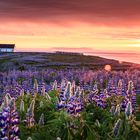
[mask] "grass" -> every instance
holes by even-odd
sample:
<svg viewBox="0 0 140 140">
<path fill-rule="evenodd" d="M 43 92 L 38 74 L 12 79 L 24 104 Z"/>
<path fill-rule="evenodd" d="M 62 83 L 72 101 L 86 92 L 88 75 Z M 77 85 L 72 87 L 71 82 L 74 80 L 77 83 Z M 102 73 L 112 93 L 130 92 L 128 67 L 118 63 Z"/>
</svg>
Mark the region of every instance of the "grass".
<svg viewBox="0 0 140 140">
<path fill-rule="evenodd" d="M 140 94 L 137 94 L 136 97 L 136 120 L 139 121 L 140 121 Z"/>
<path fill-rule="evenodd" d="M 12 53 L 6 56 L 0 56 L 0 65 L 3 64 L 5 65 L 0 69 L 2 70 L 0 71 L 4 70 L 4 71 L 8 70 L 7 66 L 6 64 L 10 63 L 14 63 L 12 65 L 13 68 L 18 69 L 19 66 L 21 66 L 21 64 L 25 66 L 26 65 L 28 70 L 28 66 L 32 66 L 32 68 L 38 68 L 38 66 L 40 66 L 45 69 L 48 68 L 60 69 L 71 68 L 77 69 L 81 68 L 94 69 L 94 70 L 103 69 L 106 64 L 110 64 L 111 65 L 113 70 L 128 70 L 133 65 L 130 63 L 125 63 L 119 64 L 118 61 L 104 58 L 96 56 L 75 55 L 62 54 L 48 53 L 36 53 L 38 52 L 32 53 L 27 53 L 24 52 L 20 53 Z M 33 61 L 29 60 L 28 59 L 29 58 L 33 58 Z M 38 62 L 37 61 L 40 58 L 43 60 Z M 22 58 L 27 58 L 27 59 L 27 60 L 25 60 Z"/>
</svg>

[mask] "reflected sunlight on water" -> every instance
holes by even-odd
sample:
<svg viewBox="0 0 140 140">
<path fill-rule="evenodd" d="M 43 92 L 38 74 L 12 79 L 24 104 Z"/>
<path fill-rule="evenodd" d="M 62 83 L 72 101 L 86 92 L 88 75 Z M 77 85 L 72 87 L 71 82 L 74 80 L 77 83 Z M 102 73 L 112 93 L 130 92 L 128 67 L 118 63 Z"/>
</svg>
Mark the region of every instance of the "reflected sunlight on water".
<svg viewBox="0 0 140 140">
<path fill-rule="evenodd" d="M 124 54 L 126 53 L 119 53 L 121 54 L 117 53 L 116 54 L 114 53 L 85 53 L 85 55 L 91 55 L 103 57 L 107 58 L 112 59 L 118 60 L 120 62 L 124 61 L 127 62 L 131 62 L 140 64 L 140 54 L 139 53 L 135 54 L 137 53 L 134 53 L 130 54 L 132 53 L 126 54 L 128 53 Z"/>
</svg>

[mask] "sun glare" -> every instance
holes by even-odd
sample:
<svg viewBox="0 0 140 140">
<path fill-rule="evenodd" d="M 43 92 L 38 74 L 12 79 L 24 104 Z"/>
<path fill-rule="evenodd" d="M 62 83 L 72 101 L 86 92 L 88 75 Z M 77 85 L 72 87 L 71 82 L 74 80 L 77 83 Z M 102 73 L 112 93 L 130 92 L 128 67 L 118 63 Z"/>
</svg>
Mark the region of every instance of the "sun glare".
<svg viewBox="0 0 140 140">
<path fill-rule="evenodd" d="M 111 65 L 105 65 L 104 69 L 107 71 L 111 71 Z"/>
</svg>

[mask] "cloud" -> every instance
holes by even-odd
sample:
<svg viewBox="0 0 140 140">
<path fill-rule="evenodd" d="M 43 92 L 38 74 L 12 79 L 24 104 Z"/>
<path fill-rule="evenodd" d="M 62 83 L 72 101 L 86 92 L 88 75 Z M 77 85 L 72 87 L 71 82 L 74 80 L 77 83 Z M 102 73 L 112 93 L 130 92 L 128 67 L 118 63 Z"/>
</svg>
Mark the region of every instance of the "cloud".
<svg viewBox="0 0 140 140">
<path fill-rule="evenodd" d="M 38 21 L 55 23 L 64 25 L 68 22 L 73 21 L 79 21 L 86 22 L 92 24 L 96 24 L 112 26 L 116 25 L 119 26 L 138 26 L 140 23 L 140 14 L 139 16 L 140 10 L 140 0 L 69 0 L 23 0 L 1 0 L 0 3 L 0 19 L 7 20 L 14 20 L 33 21 L 37 22 Z"/>
</svg>

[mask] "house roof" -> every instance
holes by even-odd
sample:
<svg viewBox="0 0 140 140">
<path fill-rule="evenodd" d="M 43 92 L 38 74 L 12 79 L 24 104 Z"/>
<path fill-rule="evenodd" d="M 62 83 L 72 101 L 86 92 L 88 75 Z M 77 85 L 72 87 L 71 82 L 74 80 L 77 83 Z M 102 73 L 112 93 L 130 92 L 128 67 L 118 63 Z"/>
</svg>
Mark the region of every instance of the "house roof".
<svg viewBox="0 0 140 140">
<path fill-rule="evenodd" d="M 15 44 L 0 44 L 0 48 L 14 48 L 15 46 Z"/>
</svg>

